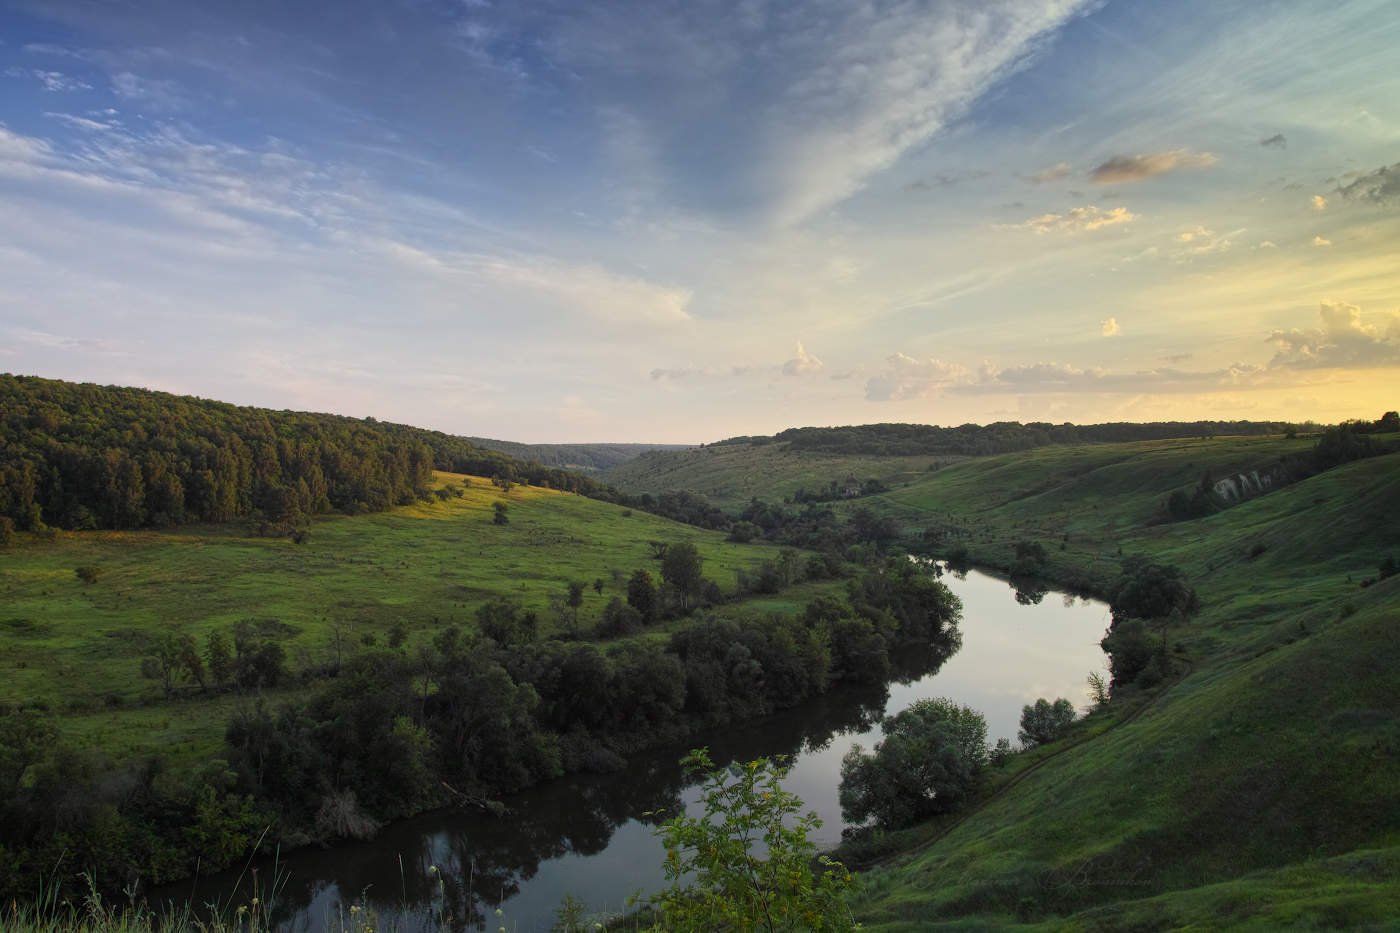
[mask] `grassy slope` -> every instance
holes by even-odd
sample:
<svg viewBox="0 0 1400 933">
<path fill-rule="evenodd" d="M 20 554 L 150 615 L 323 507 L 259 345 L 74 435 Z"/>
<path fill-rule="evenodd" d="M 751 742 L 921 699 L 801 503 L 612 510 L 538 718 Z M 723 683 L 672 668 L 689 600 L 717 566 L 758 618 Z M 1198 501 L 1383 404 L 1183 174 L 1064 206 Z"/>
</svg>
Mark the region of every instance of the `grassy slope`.
<svg viewBox="0 0 1400 933">
<path fill-rule="evenodd" d="M 503 452 L 523 460 L 532 460 L 545 465 L 595 474 L 631 460 L 649 451 L 656 450 L 666 451 L 686 449 L 691 445 L 626 443 L 532 444 L 469 436 L 466 440 L 480 447 Z"/>
<path fill-rule="evenodd" d="M 778 502 L 802 487 L 815 492 L 834 480 L 840 482 L 852 474 L 859 480 L 876 478 L 890 485 L 906 483 L 925 473 L 932 463 L 952 463 L 956 458 L 945 456 L 866 457 L 789 451 L 784 444 L 727 444 L 680 451 L 645 454 L 606 471 L 601 478 L 620 489 L 634 494 L 684 490 L 701 494 L 725 510 L 739 509 L 756 496 Z"/>
<path fill-rule="evenodd" d="M 1171 637 L 1188 673 L 1132 721 L 1065 751 L 930 844 L 917 846 L 872 875 L 858 911 L 868 928 L 903 929 L 1041 921 L 1053 926 L 1162 929 L 1195 923 L 1322 926 L 1379 920 L 1398 903 L 1393 868 L 1400 855 L 1400 576 L 1364 590 L 1357 586 L 1387 553 L 1400 553 L 1400 454 L 1354 463 L 1193 522 L 1151 525 L 1166 494 L 1211 469 L 1217 474 L 1263 466 L 1303 441 L 1220 440 L 1063 448 L 968 461 L 879 498 L 879 505 L 918 527 L 963 527 L 974 561 L 1007 564 L 1013 541 L 1030 536 L 1047 544 L 1055 573 L 1103 587 L 1116 571 L 1119 548 L 1182 565 L 1207 604 L 1202 614 Z"/>
<path fill-rule="evenodd" d="M 176 757 L 197 757 L 218 744 L 223 724 L 240 700 L 234 697 L 152 703 L 159 689 L 139 676 L 141 659 L 154 638 L 167 631 L 187 632 L 200 639 L 241 619 L 269 620 L 294 670 L 328 659 L 333 623 L 340 622 L 351 644 L 372 633 L 382 642 L 395 620 L 408 626 L 411 644 L 451 621 L 470 624 L 477 606 L 493 596 L 512 596 L 538 611 L 548 632 L 547 601 L 571 580 L 606 582 L 601 596 L 588 587 L 579 623 L 591 626 L 610 597 L 625 594 L 626 576 L 615 582 L 611 570 L 627 575 L 640 566 L 656 574 L 660 565 L 650 557 L 649 540 L 693 541 L 705 556 L 705 575 L 732 591 L 736 572 L 775 554 L 770 546 L 728 544 L 721 535 L 575 495 L 519 485 L 506 493 L 477 478 L 462 498 L 357 517 L 332 516 L 316 522 L 310 541 L 300 547 L 285 539 L 249 537 L 239 526 L 208 526 L 165 531 L 72 533 L 47 543 L 24 536 L 0 560 L 0 703 L 43 701 L 66 713 L 65 729 L 123 755 L 159 749 Z M 792 590 L 753 607 L 782 611 L 804 595 Z M 103 568 L 97 584 L 78 582 L 73 568 L 88 564 Z M 508 502 L 510 524 L 493 525 L 493 504 Z"/>
</svg>

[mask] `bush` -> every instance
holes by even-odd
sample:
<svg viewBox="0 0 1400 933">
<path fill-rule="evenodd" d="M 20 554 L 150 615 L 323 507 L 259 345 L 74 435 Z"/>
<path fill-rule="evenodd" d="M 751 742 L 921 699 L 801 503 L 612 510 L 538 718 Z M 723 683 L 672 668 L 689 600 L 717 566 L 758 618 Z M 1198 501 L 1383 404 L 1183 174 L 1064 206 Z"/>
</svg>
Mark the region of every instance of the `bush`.
<svg viewBox="0 0 1400 933">
<path fill-rule="evenodd" d="M 91 584 L 96 583 L 103 571 L 101 567 L 89 565 L 83 565 L 75 568 L 74 572 L 77 579 L 86 584 Z"/>
<path fill-rule="evenodd" d="M 621 637 L 635 633 L 643 627 L 643 617 L 639 611 L 615 595 L 604 608 L 601 621 L 598 627 L 598 634 L 604 637 Z"/>
<path fill-rule="evenodd" d="M 761 535 L 761 529 L 753 523 L 748 521 L 737 521 L 730 528 L 728 540 L 738 543 L 748 543 Z"/>
<path fill-rule="evenodd" d="M 1024 747 L 1030 748 L 1058 740 L 1066 734 L 1077 716 L 1072 702 L 1061 697 L 1052 704 L 1042 697 L 1032 705 L 1025 705 L 1022 711 L 1018 739 Z"/>
<path fill-rule="evenodd" d="M 841 864 L 819 854 L 808 834 L 822 825 L 814 813 L 799 815 L 803 802 L 778 783 L 787 773 L 785 766 L 761 759 L 716 770 L 702 749 L 691 753 L 683 764 L 706 775 L 703 787 L 704 817 L 681 814 L 662 825 L 660 832 L 666 851 L 664 868 L 670 887 L 650 900 L 660 920 L 652 930 L 798 930 L 845 931 L 857 928 L 842 897 L 855 879 Z"/>
<path fill-rule="evenodd" d="M 1113 629 L 1126 619 L 1154 620 L 1165 619 L 1175 614 L 1185 617 L 1192 615 L 1199 610 L 1200 602 L 1195 590 L 1187 585 L 1180 570 L 1173 566 L 1153 563 L 1133 555 L 1124 560 L 1120 576 L 1111 592 L 1110 607 Z"/>
<path fill-rule="evenodd" d="M 859 745 L 853 746 L 842 761 L 839 797 L 844 818 L 855 824 L 872 819 L 883 828 L 895 828 L 935 814 L 950 812 L 975 789 L 988 762 L 985 717 L 970 708 L 942 698 L 921 700 L 883 723 L 884 738 L 868 756 Z"/>
<path fill-rule="evenodd" d="M 1102 648 L 1109 657 L 1111 685 L 1114 690 L 1133 684 L 1144 687 L 1156 686 L 1169 672 L 1169 662 L 1164 654 L 1161 640 L 1153 636 L 1144 623 L 1138 620 L 1131 620 L 1113 628 L 1100 643 Z"/>
</svg>

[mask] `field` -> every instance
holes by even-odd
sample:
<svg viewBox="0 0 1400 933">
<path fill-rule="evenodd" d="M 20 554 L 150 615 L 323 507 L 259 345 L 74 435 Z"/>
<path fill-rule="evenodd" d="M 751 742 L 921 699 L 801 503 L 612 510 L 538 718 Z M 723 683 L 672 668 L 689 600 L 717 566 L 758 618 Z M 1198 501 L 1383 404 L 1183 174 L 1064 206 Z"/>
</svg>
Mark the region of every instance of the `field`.
<svg viewBox="0 0 1400 933">
<path fill-rule="evenodd" d="M 603 472 L 602 479 L 620 489 L 635 494 L 683 490 L 701 494 L 726 511 L 737 511 L 755 497 L 778 502 L 802 488 L 816 492 L 834 481 L 840 483 L 852 476 L 859 480 L 877 479 L 889 486 L 902 485 L 927 473 L 931 465 L 957 462 L 953 456 L 913 456 L 867 457 L 791 451 L 783 444 L 724 444 L 678 451 L 648 453 Z"/>
<path fill-rule="evenodd" d="M 1027 925 L 1050 928 L 1167 929 L 1190 925 L 1252 924 L 1261 929 L 1376 923 L 1393 916 L 1400 893 L 1394 870 L 1400 845 L 1400 576 L 1363 588 L 1384 556 L 1400 555 L 1400 454 L 1351 463 L 1198 520 L 1163 522 L 1162 502 L 1173 489 L 1193 485 L 1207 468 L 1215 475 L 1264 467 L 1305 442 L 1276 439 L 1219 440 L 1063 448 L 967 461 L 870 501 L 908 526 L 959 529 L 943 546 L 964 546 L 975 563 L 1007 566 L 1016 540 L 1039 540 L 1050 554 L 1050 576 L 1101 590 L 1112 581 L 1122 555 L 1141 554 L 1183 567 L 1206 606 L 1198 617 L 1169 631 L 1179 678 L 1157 694 L 1125 697 L 1117 711 L 1095 713 L 1082 727 L 1092 740 L 1031 756 L 1045 763 L 955 825 L 929 825 L 883 843 L 894 857 L 869 873 L 856 912 L 867 928 L 892 930 Z"/>
<path fill-rule="evenodd" d="M 694 542 L 705 559 L 704 575 L 732 593 L 737 572 L 774 555 L 772 546 L 729 544 L 724 536 L 568 493 L 517 485 L 506 493 L 482 478 L 470 478 L 464 497 L 356 517 L 327 516 L 314 523 L 309 541 L 300 546 L 283 537 L 256 537 L 243 525 L 188 527 L 170 531 L 64 533 L 51 542 L 24 536 L 0 557 L 1 703 L 46 705 L 64 714 L 65 730 L 123 756 L 159 750 L 176 758 L 201 756 L 216 747 L 230 712 L 243 700 L 229 695 L 206 700 L 187 687 L 187 696 L 166 704 L 157 683 L 141 678 L 141 661 L 157 638 L 167 632 L 188 633 L 202 642 L 209 633 L 248 619 L 282 644 L 293 671 L 327 662 L 338 638 L 346 652 L 370 638 L 383 644 L 396 622 L 407 628 L 410 646 L 451 622 L 470 625 L 479 604 L 506 595 L 539 612 L 545 634 L 557 626 L 546 610 L 551 595 L 563 593 L 569 581 L 587 582 L 579 626 L 592 626 L 609 598 L 625 594 L 626 578 L 638 567 L 659 573 L 649 541 Z M 753 604 L 754 609 L 784 611 L 811 597 L 801 588 Z M 79 565 L 98 568 L 96 583 L 82 583 L 74 572 Z M 507 504 L 509 524 L 493 524 L 495 503 Z M 460 475 L 438 474 L 439 483 L 461 483 Z"/>
</svg>

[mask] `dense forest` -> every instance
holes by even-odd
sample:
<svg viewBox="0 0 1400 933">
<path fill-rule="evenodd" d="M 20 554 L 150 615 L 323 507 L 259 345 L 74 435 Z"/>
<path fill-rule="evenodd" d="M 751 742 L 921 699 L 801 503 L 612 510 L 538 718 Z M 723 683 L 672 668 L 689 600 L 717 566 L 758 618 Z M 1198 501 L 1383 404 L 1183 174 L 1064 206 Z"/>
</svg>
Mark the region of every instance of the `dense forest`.
<svg viewBox="0 0 1400 933">
<path fill-rule="evenodd" d="M 433 468 L 573 491 L 612 502 L 621 498 L 606 485 L 570 472 L 520 460 L 443 433 L 367 419 L 252 408 L 140 389 L 79 384 L 22 376 L 0 375 L 0 516 L 22 530 L 132 528 L 253 518 L 284 527 L 318 513 L 378 511 L 426 496 Z"/>
<path fill-rule="evenodd" d="M 793 428 L 768 437 L 737 437 L 718 443 L 786 443 L 793 450 L 873 456 L 920 455 L 950 455 L 981 456 L 1028 450 L 1049 445 L 1137 441 L 1216 436 L 1245 436 L 1281 434 L 1291 429 L 1305 431 L 1316 429 L 1312 424 L 1294 425 L 1278 422 L 1218 421 L 1139 423 L 1122 422 L 1091 425 L 1003 422 L 986 425 L 969 424 L 953 427 L 892 423 L 855 426 Z"/>
</svg>

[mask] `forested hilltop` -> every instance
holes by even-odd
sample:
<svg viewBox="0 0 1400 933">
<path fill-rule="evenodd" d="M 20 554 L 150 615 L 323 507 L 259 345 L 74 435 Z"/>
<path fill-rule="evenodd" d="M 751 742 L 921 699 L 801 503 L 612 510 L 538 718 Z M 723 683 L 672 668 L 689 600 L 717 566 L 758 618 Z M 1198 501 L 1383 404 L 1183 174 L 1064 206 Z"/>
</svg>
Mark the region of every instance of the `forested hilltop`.
<svg viewBox="0 0 1400 933">
<path fill-rule="evenodd" d="M 966 424 L 954 427 L 897 423 L 885 423 L 855 426 L 791 428 L 770 437 L 738 437 L 718 443 L 786 443 L 792 450 L 889 456 L 912 455 L 944 455 L 981 456 L 1029 450 L 1050 445 L 1142 441 L 1223 436 L 1253 436 L 1282 434 L 1291 430 L 1309 432 L 1318 429 L 1313 423 L 1297 425 L 1281 422 L 1219 421 L 1138 423 L 1118 422 L 1089 425 L 1007 422 L 998 422 L 986 425 Z"/>
<path fill-rule="evenodd" d="M 578 474 L 511 457 L 444 433 L 368 419 L 252 408 L 154 391 L 0 374 L 0 516 L 22 530 L 161 527 L 190 522 L 222 522 L 249 517 L 285 526 L 317 513 L 379 511 L 427 496 L 434 468 L 571 491 L 612 502 L 619 497 L 607 486 Z"/>
</svg>

